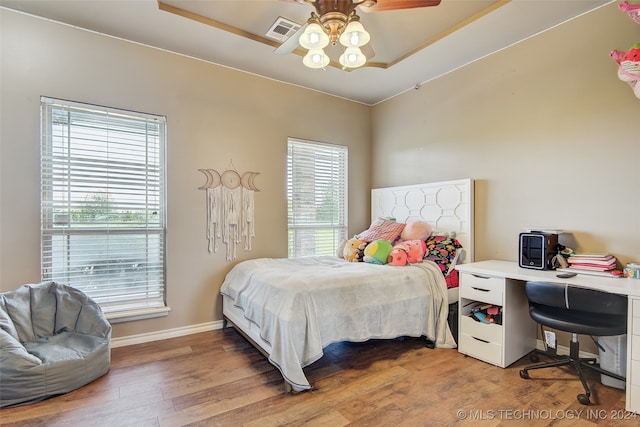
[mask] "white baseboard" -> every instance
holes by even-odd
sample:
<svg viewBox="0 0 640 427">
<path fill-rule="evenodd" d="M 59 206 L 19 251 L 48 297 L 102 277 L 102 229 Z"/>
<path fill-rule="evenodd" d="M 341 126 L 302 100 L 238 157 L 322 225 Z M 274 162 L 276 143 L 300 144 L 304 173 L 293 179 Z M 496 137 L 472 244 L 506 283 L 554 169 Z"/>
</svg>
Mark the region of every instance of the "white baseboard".
<svg viewBox="0 0 640 427">
<path fill-rule="evenodd" d="M 111 341 L 111 347 L 113 348 L 143 343 L 188 335 L 203 332 L 219 329 L 223 328 L 223 320 L 211 322 L 183 327 L 130 336 L 114 338 Z"/>
</svg>

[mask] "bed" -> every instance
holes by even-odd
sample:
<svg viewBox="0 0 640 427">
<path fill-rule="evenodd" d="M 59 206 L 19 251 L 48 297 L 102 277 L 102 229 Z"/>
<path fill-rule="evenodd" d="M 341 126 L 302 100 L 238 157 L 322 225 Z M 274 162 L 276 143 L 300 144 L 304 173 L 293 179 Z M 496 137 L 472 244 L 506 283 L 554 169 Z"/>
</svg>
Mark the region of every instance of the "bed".
<svg viewBox="0 0 640 427">
<path fill-rule="evenodd" d="M 302 369 L 323 357 L 323 348 L 332 343 L 345 341 L 360 342 L 372 339 L 391 339 L 405 336 L 422 337 L 435 347 L 454 348 L 456 344 L 449 322 L 458 300 L 457 287 L 448 287 L 441 269 L 435 262 L 425 261 L 401 267 L 348 261 L 336 256 L 290 259 L 259 258 L 240 262 L 229 271 L 221 287 L 224 321 L 232 326 L 258 348 L 281 373 L 287 390 L 302 391 L 312 388 Z M 454 235 L 465 250 L 457 262 L 473 261 L 473 179 L 461 180 L 374 189 L 371 194 L 372 222 L 379 218 L 394 218 L 399 224 L 418 219 L 427 220 L 437 235 Z"/>
</svg>

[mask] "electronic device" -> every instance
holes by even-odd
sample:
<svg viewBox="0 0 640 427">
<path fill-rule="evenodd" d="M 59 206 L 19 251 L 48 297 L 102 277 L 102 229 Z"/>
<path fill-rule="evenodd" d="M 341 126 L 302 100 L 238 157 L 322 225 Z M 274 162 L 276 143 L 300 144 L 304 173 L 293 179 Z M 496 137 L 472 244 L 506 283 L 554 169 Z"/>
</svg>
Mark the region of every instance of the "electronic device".
<svg viewBox="0 0 640 427">
<path fill-rule="evenodd" d="M 543 270 L 555 270 L 553 259 L 557 254 L 558 240 L 558 234 L 553 233 L 535 232 L 527 232 L 519 234 L 519 267 Z"/>
<path fill-rule="evenodd" d="M 572 272 L 569 272 L 565 273 L 561 273 L 556 275 L 556 277 L 561 278 L 569 278 L 574 277 L 578 274 L 573 272 Z"/>
</svg>

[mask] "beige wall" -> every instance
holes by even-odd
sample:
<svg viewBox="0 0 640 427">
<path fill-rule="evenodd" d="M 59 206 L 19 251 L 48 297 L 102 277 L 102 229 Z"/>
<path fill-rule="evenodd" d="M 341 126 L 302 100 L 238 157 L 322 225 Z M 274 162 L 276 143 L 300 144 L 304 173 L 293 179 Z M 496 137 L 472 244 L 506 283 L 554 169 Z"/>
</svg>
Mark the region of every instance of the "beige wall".
<svg viewBox="0 0 640 427">
<path fill-rule="evenodd" d="M 239 260 L 262 256 L 286 256 L 285 156 L 287 136 L 349 145 L 349 194 L 350 234 L 362 230 L 369 222 L 368 188 L 470 177 L 476 179 L 476 259 L 516 259 L 518 232 L 526 226 L 557 227 L 573 233 L 564 240 L 580 251 L 611 251 L 623 262 L 640 259 L 639 184 L 640 138 L 637 131 L 640 117 L 640 102 L 615 75 L 615 64 L 608 54 L 611 49 L 625 50 L 640 39 L 640 27 L 611 5 L 449 74 L 372 108 L 206 63 L 0 9 L 1 50 L 0 87 L 0 291 L 39 281 L 39 99 L 42 95 L 166 115 L 168 119 L 168 302 L 172 309 L 168 317 L 115 325 L 114 338 L 207 323 L 221 318 L 218 289 L 231 264 L 224 261 L 224 253 L 210 254 L 206 251 L 204 193 L 196 188 L 204 182 L 197 168 L 227 169 L 231 160 L 237 170 L 258 172 L 256 201 L 256 237 L 252 253 L 239 252 Z M 322 111 L 323 122 L 302 107 L 311 104 L 315 112 Z"/>
<path fill-rule="evenodd" d="M 285 186 L 287 136 L 347 145 L 349 149 L 350 196 L 350 232 L 354 233 L 368 226 L 370 107 L 180 56 L 0 9 L 1 44 L 0 259 L 0 291 L 40 281 L 39 204 L 39 108 L 41 95 L 165 115 L 168 120 L 168 227 L 167 263 L 168 303 L 172 310 L 167 317 L 114 325 L 114 338 L 202 324 L 222 319 L 218 290 L 230 266 L 222 249 L 215 254 L 208 253 L 205 235 L 205 193 L 197 188 L 205 182 L 197 168 L 229 169 L 231 160 L 236 170 L 260 172 L 255 184 L 261 191 L 255 195 L 256 231 L 252 252 L 239 251 L 238 260 L 263 256 L 278 257 L 287 255 L 287 227 Z"/>
<path fill-rule="evenodd" d="M 374 107 L 372 114 L 373 149 L 372 184 L 377 187 L 470 177 L 476 180 L 475 226 L 476 260 L 494 259 L 517 260 L 518 234 L 525 226 L 559 228 L 571 232 L 560 241 L 582 252 L 611 252 L 623 263 L 640 259 L 640 103 L 628 86 L 617 78 L 615 62 L 608 56 L 611 49 L 626 50 L 640 40 L 640 26 L 619 10 L 614 3 L 465 67 Z"/>
</svg>

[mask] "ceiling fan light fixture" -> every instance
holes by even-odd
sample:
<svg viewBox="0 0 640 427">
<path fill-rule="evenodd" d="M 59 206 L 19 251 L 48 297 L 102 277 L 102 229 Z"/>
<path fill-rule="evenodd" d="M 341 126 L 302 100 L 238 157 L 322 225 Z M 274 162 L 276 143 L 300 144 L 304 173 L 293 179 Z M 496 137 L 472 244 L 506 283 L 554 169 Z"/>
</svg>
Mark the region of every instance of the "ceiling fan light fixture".
<svg viewBox="0 0 640 427">
<path fill-rule="evenodd" d="M 362 52 L 359 47 L 347 47 L 344 52 L 339 58 L 339 61 L 342 66 L 346 68 L 357 68 L 365 64 L 366 60 L 366 56 Z"/>
<path fill-rule="evenodd" d="M 309 50 L 303 59 L 303 64 L 312 68 L 323 68 L 331 62 L 329 58 L 322 49 L 329 45 L 335 46 L 338 42 L 346 48 L 338 60 L 344 69 L 362 67 L 368 60 L 359 47 L 369 44 L 370 35 L 360 22 L 360 17 L 356 14 L 354 9 L 360 5 L 375 5 L 377 0 L 298 0 L 296 1 L 313 2 L 318 14 L 312 12 L 311 16 L 307 22 L 307 27 L 299 39 L 300 46 Z"/>
<path fill-rule="evenodd" d="M 314 49 L 321 49 L 325 47 L 329 44 L 329 37 L 324 30 L 318 23 L 312 22 L 307 27 L 299 39 L 299 44 L 304 48 L 309 50 Z"/>
<path fill-rule="evenodd" d="M 330 59 L 320 47 L 316 49 L 310 49 L 307 53 L 303 58 L 303 63 L 306 67 L 317 69 L 326 67 L 330 63 Z"/>
<path fill-rule="evenodd" d="M 370 34 L 365 30 L 363 26 L 359 21 L 359 17 L 354 14 L 351 19 L 345 30 L 340 37 L 339 40 L 342 45 L 346 47 L 360 47 L 366 44 L 370 41 Z"/>
</svg>

